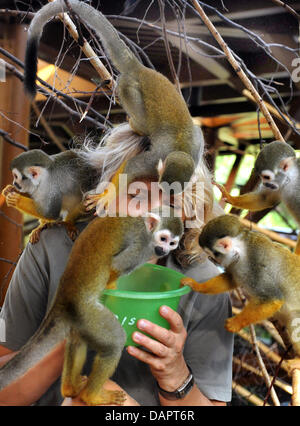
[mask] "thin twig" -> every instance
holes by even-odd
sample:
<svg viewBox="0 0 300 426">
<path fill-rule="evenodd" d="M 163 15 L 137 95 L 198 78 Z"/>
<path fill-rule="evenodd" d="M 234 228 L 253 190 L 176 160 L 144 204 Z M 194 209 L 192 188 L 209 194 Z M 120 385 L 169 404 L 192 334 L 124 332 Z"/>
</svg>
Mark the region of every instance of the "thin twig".
<svg viewBox="0 0 300 426">
<path fill-rule="evenodd" d="M 47 121 L 43 115 L 41 115 L 41 113 L 35 101 L 32 102 L 32 107 L 37 117 L 40 118 L 40 121 L 46 132 L 50 138 L 59 149 L 59 150 L 63 152 L 67 150 L 66 149 L 55 134 L 54 132 L 47 122 Z"/>
<path fill-rule="evenodd" d="M 75 25 L 69 16 L 65 13 L 58 15 L 61 20 L 66 26 L 70 34 L 76 42 L 80 41 L 79 45 L 81 49 L 89 60 L 103 81 L 109 81 L 107 87 L 112 90 L 115 83 L 112 77 L 103 64 L 86 39 L 84 39 L 82 43 Z M 54 0 L 49 0 L 47 1 L 51 2 Z"/>
<path fill-rule="evenodd" d="M 274 3 L 282 7 L 288 12 L 291 14 L 300 22 L 300 15 L 291 7 L 287 4 L 280 0 L 270 0 Z"/>
<path fill-rule="evenodd" d="M 166 51 L 169 64 L 169 65 L 173 79 L 178 92 L 181 94 L 180 84 L 178 78 L 172 58 L 171 52 L 167 36 L 166 29 L 166 23 L 164 11 L 164 4 L 162 0 L 158 0 L 160 10 L 160 14 L 162 25 L 163 39 Z"/>
<path fill-rule="evenodd" d="M 262 377 L 262 371 L 242 360 L 234 356 L 233 359 L 234 364 L 235 364 L 248 371 L 260 377 Z M 291 386 L 287 383 L 279 379 L 275 376 L 271 376 L 269 377 L 273 380 L 274 377 L 274 385 L 275 385 L 289 394 L 292 395 L 292 386 Z"/>
<path fill-rule="evenodd" d="M 233 380 L 232 383 L 232 387 L 234 391 L 251 403 L 257 406 L 263 406 L 263 403 L 264 401 L 255 395 L 250 391 L 237 383 L 237 382 Z"/>
<path fill-rule="evenodd" d="M 258 362 L 260 368 L 265 382 L 268 388 L 270 388 L 270 394 L 272 399 L 275 406 L 280 406 L 280 402 L 277 395 L 275 390 L 271 383 L 271 380 L 262 358 L 261 355 L 260 351 L 258 347 L 255 330 L 253 325 L 251 324 L 249 327 L 251 336 L 252 338 L 252 342 L 256 355 Z"/>
<path fill-rule="evenodd" d="M 10 144 L 25 151 L 29 150 L 28 149 L 26 146 L 14 140 L 10 137 L 8 132 L 7 132 L 2 129 L 0 129 L 0 134 L 3 138 L 6 141 Z"/>
<path fill-rule="evenodd" d="M 266 119 L 269 125 L 273 132 L 275 139 L 280 141 L 285 142 L 285 141 L 272 117 L 265 105 L 265 104 L 261 97 L 258 93 L 246 74 L 241 68 L 240 64 L 236 60 L 222 37 L 216 28 L 210 20 L 198 2 L 198 0 L 193 0 L 193 3 L 201 18 L 209 30 L 224 52 L 229 62 L 246 87 L 250 92 L 255 99 Z"/>
</svg>

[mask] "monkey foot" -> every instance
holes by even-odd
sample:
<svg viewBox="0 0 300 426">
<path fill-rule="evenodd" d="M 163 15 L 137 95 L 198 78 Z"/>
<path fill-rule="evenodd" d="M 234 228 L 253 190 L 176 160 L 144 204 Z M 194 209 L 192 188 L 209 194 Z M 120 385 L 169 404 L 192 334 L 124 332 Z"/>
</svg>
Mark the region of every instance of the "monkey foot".
<svg viewBox="0 0 300 426">
<path fill-rule="evenodd" d="M 41 232 L 45 229 L 46 229 L 50 228 L 53 224 L 55 222 L 48 222 L 40 225 L 35 229 L 32 231 L 29 237 L 29 241 L 31 244 L 35 244 L 39 242 Z"/>
<path fill-rule="evenodd" d="M 116 391 L 101 389 L 101 391 L 96 394 L 87 391 L 87 388 L 84 388 L 81 392 L 79 396 L 82 400 L 84 402 L 88 405 L 110 405 L 108 404 L 117 405 L 123 405 L 125 401 L 126 397 L 125 393 L 121 391 Z"/>
<path fill-rule="evenodd" d="M 225 329 L 230 332 L 235 333 L 239 332 L 242 328 L 243 328 L 248 324 L 243 324 L 241 320 L 236 316 L 234 317 L 228 318 L 225 323 Z"/>
<path fill-rule="evenodd" d="M 80 376 L 78 381 L 75 385 L 68 382 L 68 380 L 62 383 L 61 388 L 61 393 L 64 398 L 69 397 L 73 398 L 79 395 L 86 385 L 88 380 L 88 376 Z"/>
</svg>

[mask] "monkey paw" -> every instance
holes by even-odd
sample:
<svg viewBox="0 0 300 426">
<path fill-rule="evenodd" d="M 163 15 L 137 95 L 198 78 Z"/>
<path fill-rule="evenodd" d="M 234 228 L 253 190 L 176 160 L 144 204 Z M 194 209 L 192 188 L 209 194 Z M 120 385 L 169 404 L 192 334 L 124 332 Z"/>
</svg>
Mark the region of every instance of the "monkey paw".
<svg viewBox="0 0 300 426">
<path fill-rule="evenodd" d="M 193 279 L 191 278 L 182 278 L 180 282 L 180 287 L 187 286 L 189 286 L 192 290 L 197 292 L 206 293 L 206 290 L 205 283 L 199 283 Z"/>
<path fill-rule="evenodd" d="M 76 384 L 72 384 L 67 381 L 69 380 L 64 381 L 61 386 L 61 393 L 64 398 L 69 397 L 73 398 L 79 395 L 86 385 L 88 380 L 88 376 L 80 376 Z"/>
<path fill-rule="evenodd" d="M 41 228 L 39 227 L 35 229 L 31 232 L 31 233 L 29 237 L 29 241 L 31 244 L 35 244 L 39 242 L 41 232 L 44 228 L 45 227 Z"/>
<path fill-rule="evenodd" d="M 12 185 L 7 185 L 2 191 L 2 195 L 5 197 L 7 197 L 10 193 L 15 192 L 17 192 L 16 188 Z"/>
<path fill-rule="evenodd" d="M 29 242 L 32 244 L 37 244 L 40 239 L 40 235 L 43 230 L 46 229 L 50 228 L 55 222 L 45 222 L 47 223 L 43 223 L 36 228 L 32 231 L 29 237 Z"/>
<path fill-rule="evenodd" d="M 232 318 L 228 318 L 225 323 L 225 329 L 230 332 L 232 333 L 236 333 L 240 331 L 244 326 L 245 325 L 242 325 L 240 320 L 236 317 L 230 317 Z"/>
<path fill-rule="evenodd" d="M 116 289 L 117 287 L 116 281 L 114 281 L 110 282 L 110 283 L 106 285 L 106 289 Z"/>
<path fill-rule="evenodd" d="M 10 192 L 8 192 L 6 196 L 5 195 L 6 199 L 7 206 L 12 207 L 17 207 L 19 201 L 21 196 L 20 195 L 19 193 L 12 191 Z"/>
<path fill-rule="evenodd" d="M 96 393 L 98 394 L 88 392 L 87 387 L 82 390 L 79 396 L 82 400 L 84 402 L 88 405 L 110 405 L 108 404 L 117 405 L 123 405 L 126 399 L 126 395 L 123 391 L 118 391 L 106 390 L 102 388 L 100 392 Z"/>
<path fill-rule="evenodd" d="M 180 283 L 180 287 L 188 286 L 192 288 L 192 290 L 195 283 L 195 280 L 191 278 L 184 278 L 182 279 L 181 279 Z"/>
</svg>

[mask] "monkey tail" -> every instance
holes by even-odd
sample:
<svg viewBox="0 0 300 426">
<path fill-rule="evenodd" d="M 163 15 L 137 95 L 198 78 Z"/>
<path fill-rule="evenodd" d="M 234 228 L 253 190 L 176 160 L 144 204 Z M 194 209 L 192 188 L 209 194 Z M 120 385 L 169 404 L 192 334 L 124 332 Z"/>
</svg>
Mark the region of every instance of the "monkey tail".
<svg viewBox="0 0 300 426">
<path fill-rule="evenodd" d="M 150 148 L 150 140 L 145 136 L 140 136 L 133 131 L 128 123 L 123 123 L 110 130 L 104 137 L 99 144 L 95 145 L 93 140 L 86 139 L 81 147 L 75 151 L 86 163 L 100 171 L 101 171 L 101 175 L 100 184 L 105 186 L 111 179 L 123 163 L 124 161 L 128 161 L 129 159 Z"/>
<path fill-rule="evenodd" d="M 105 17 L 102 13 L 82 1 L 74 0 L 69 0 L 69 3 L 75 13 L 96 32 L 103 44 L 104 48 L 115 66 L 119 72 L 134 71 L 137 66 L 141 65 L 139 61 L 120 38 L 116 30 Z M 35 84 L 37 69 L 37 56 L 39 41 L 45 25 L 51 18 L 60 13 L 67 12 L 68 8 L 63 0 L 57 0 L 47 4 L 38 11 L 32 21 L 28 31 L 28 38 L 25 59 L 25 68 L 24 85 L 27 92 L 33 97 L 36 95 L 36 84 Z"/>
<path fill-rule="evenodd" d="M 57 345 L 64 340 L 68 333 L 70 328 L 61 318 L 57 318 L 53 309 L 51 309 L 49 313 L 43 321 L 37 331 L 13 358 L 4 365 L 0 370 L 0 390 L 1 390 L 24 375 L 27 371 L 35 365 L 41 360 Z"/>
</svg>

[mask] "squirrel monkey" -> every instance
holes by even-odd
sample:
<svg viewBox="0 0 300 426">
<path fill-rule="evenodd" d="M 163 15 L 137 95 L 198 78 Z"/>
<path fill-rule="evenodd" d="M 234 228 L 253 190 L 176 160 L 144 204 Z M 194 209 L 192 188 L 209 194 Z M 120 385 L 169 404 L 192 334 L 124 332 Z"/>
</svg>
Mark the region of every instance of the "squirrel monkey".
<svg viewBox="0 0 300 426">
<path fill-rule="evenodd" d="M 299 225 L 300 225 L 300 160 L 296 158 L 295 150 L 289 145 L 280 141 L 274 141 L 263 148 L 257 157 L 254 168 L 255 172 L 260 178 L 261 181 L 256 191 L 238 196 L 231 196 L 223 186 L 215 183 L 222 193 L 224 199 L 235 207 L 252 211 L 257 211 L 272 207 L 280 202 L 284 203 Z M 300 254 L 300 238 L 298 241 L 295 251 L 296 254 Z"/>
<path fill-rule="evenodd" d="M 1 192 L 6 199 L 7 205 L 40 219 L 40 226 L 31 232 L 30 239 L 30 243 L 36 243 L 39 239 L 40 233 L 44 228 L 48 227 L 53 223 L 63 223 L 66 227 L 69 235 L 72 240 L 76 239 L 77 233 L 74 223 L 79 217 L 86 214 L 84 206 L 82 202 L 84 193 L 92 189 L 96 184 L 98 176 L 98 172 L 86 163 L 74 152 L 68 151 L 50 156 L 40 150 L 35 149 L 23 153 L 13 159 L 10 166 L 13 174 L 13 185 L 9 185 Z M 60 215 L 66 211 L 66 216 L 64 222 L 58 222 Z"/>
<path fill-rule="evenodd" d="M 249 302 L 239 314 L 227 320 L 225 327 L 229 332 L 237 332 L 250 324 L 258 322 L 273 316 L 285 329 L 293 346 L 295 352 L 300 358 L 300 334 L 299 330 L 300 312 L 300 258 L 281 245 L 273 242 L 263 234 L 252 231 L 242 225 L 237 217 L 230 215 L 222 215 L 212 220 L 205 225 L 199 237 L 199 245 L 209 254 L 210 258 L 225 269 L 224 273 L 201 284 L 190 278 L 181 279 L 181 285 L 188 285 L 195 291 L 208 294 L 216 294 L 226 292 L 241 286 L 249 296 Z"/>
<path fill-rule="evenodd" d="M 39 329 L 14 358 L 0 369 L 0 390 L 16 380 L 43 358 L 53 348 L 66 338 L 67 340 L 62 377 L 61 391 L 64 397 L 73 397 L 78 395 L 87 405 L 106 404 L 122 404 L 124 397 L 123 392 L 102 390 L 103 383 L 110 378 L 118 364 L 125 341 L 125 332 L 112 312 L 103 306 L 99 299 L 102 291 L 122 275 L 128 274 L 152 258 L 168 255 L 170 251 L 176 249 L 183 232 L 182 219 L 175 217 L 173 209 L 164 208 L 147 213 L 145 217 L 98 217 L 91 221 L 75 241 L 65 270 L 61 278 L 54 301 Z M 96 352 L 91 373 L 88 380 L 80 374 L 85 361 L 88 346 Z"/>
<path fill-rule="evenodd" d="M 194 125 L 184 100 L 170 81 L 161 74 L 142 65 L 136 57 L 119 37 L 115 29 L 109 22 L 102 13 L 82 1 L 68 0 L 69 4 L 77 15 L 96 32 L 113 64 L 120 73 L 117 84 L 117 95 L 122 106 L 130 118 L 129 122 L 132 129 L 138 134 L 147 136 L 150 140 L 150 149 L 139 154 L 124 162 L 115 174 L 114 181 L 118 184 L 117 176 L 122 173 L 127 175 L 128 186 L 133 181 L 148 178 L 165 184 L 180 183 L 172 187 L 177 194 L 183 191 L 185 181 L 189 183 L 199 159 L 200 148 L 204 143 L 202 133 L 199 127 Z M 41 8 L 32 21 L 28 31 L 28 38 L 25 62 L 25 78 L 24 82 L 26 90 L 33 97 L 36 92 L 37 49 L 44 26 L 50 18 L 61 12 L 68 12 L 68 8 L 63 0 L 56 0 Z M 114 196 L 115 192 L 108 189 L 105 193 L 88 196 L 90 209 L 96 206 L 97 202 L 105 196 L 108 205 Z"/>
</svg>

